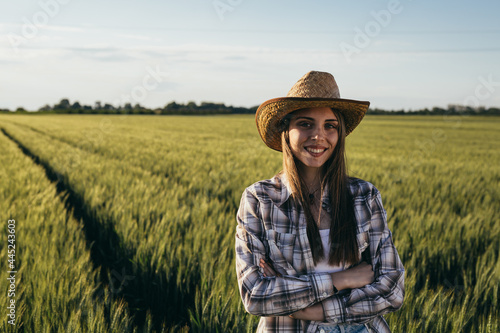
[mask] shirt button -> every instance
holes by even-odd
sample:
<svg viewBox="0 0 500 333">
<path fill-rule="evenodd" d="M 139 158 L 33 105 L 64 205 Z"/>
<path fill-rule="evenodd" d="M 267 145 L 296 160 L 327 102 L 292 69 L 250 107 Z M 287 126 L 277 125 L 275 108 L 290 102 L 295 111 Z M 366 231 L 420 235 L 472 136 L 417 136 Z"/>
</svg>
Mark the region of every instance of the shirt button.
<svg viewBox="0 0 500 333">
<path fill-rule="evenodd" d="M 336 318 L 333 320 L 336 324 L 338 321 L 338 319 Z"/>
<path fill-rule="evenodd" d="M 368 243 L 366 242 L 364 242 L 364 246 L 368 246 Z"/>
<path fill-rule="evenodd" d="M 278 247 L 282 245 L 281 244 L 280 242 L 277 242 L 277 245 Z"/>
<path fill-rule="evenodd" d="M 320 333 L 325 333 L 325 331 L 326 330 L 322 329 L 321 328 Z"/>
<path fill-rule="evenodd" d="M 325 297 L 328 295 L 327 292 L 324 292 L 322 295 Z"/>
</svg>

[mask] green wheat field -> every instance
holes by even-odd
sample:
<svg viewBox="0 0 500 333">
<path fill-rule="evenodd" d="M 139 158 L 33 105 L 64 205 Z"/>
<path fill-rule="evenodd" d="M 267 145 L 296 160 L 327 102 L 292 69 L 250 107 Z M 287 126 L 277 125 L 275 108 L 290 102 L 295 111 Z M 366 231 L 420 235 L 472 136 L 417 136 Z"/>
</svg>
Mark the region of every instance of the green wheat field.
<svg viewBox="0 0 500 333">
<path fill-rule="evenodd" d="M 236 280 L 234 248 L 235 216 L 243 190 L 255 181 L 270 178 L 281 169 L 281 154 L 267 148 L 258 136 L 253 115 L 207 116 L 1 115 L 0 120 L 0 300 L 0 332 L 250 332 L 255 330 L 258 318 L 247 314 L 241 304 Z M 368 116 L 346 140 L 350 175 L 370 181 L 380 190 L 395 243 L 406 270 L 404 306 L 398 311 L 385 316 L 394 332 L 500 332 L 500 117 L 386 116 Z M 15 220 L 15 256 L 8 257 L 8 220 Z M 9 263 L 15 266 L 15 297 L 7 292 L 12 289 Z M 9 324 L 9 304 L 15 299 L 15 325 Z"/>
</svg>

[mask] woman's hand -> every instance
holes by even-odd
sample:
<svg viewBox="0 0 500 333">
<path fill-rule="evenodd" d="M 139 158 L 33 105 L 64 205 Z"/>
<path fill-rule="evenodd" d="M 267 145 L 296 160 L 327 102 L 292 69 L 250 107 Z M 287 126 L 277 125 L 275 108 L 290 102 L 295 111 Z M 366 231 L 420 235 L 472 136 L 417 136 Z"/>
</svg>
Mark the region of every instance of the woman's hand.
<svg viewBox="0 0 500 333">
<path fill-rule="evenodd" d="M 275 271 L 273 267 L 268 263 L 261 258 L 259 266 L 263 269 L 263 273 L 264 277 L 272 277 L 274 276 L 281 277 L 281 274 Z"/>
<path fill-rule="evenodd" d="M 294 319 L 305 320 L 318 321 L 322 322 L 325 321 L 324 309 L 321 303 L 317 303 L 313 305 L 302 310 L 300 310 L 288 316 Z"/>
<path fill-rule="evenodd" d="M 339 290 L 347 289 L 360 288 L 372 283 L 375 278 L 372 268 L 371 264 L 365 262 L 361 262 L 361 263 L 349 269 L 331 274 L 334 286 Z"/>
</svg>

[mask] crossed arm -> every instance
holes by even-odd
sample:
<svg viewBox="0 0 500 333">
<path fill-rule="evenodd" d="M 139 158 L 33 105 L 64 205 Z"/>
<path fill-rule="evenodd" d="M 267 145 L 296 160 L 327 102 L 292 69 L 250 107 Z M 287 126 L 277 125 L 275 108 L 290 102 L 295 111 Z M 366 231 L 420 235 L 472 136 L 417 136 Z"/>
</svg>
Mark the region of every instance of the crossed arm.
<svg viewBox="0 0 500 333">
<path fill-rule="evenodd" d="M 362 262 L 358 265 L 346 270 L 334 273 L 330 273 L 334 285 L 338 291 L 345 289 L 350 289 L 359 288 L 374 282 L 374 273 L 371 265 L 365 262 Z M 323 306 L 321 302 L 320 302 L 306 308 L 293 313 L 289 316 L 295 319 L 317 321 L 325 321 L 325 318 Z M 264 277 L 282 276 L 277 272 L 276 272 L 270 264 L 261 259 L 259 266 L 262 268 Z"/>
</svg>

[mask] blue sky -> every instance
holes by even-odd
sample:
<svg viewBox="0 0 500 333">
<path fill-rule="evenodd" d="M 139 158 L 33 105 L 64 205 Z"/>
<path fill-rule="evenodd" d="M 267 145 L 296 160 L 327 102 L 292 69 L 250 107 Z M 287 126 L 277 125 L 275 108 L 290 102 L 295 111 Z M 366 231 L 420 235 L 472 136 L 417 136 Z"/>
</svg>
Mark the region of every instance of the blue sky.
<svg viewBox="0 0 500 333">
<path fill-rule="evenodd" d="M 387 109 L 415 109 L 453 104 L 500 106 L 500 0 L 461 1 L 435 0 L 347 1 L 175 0 L 120 0 L 40 0 L 35 1 L 3 1 L 0 17 L 0 108 L 14 109 L 21 106 L 33 111 L 46 104 L 56 104 L 62 97 L 93 106 L 95 101 L 114 104 L 137 103 L 150 107 L 161 107 L 170 102 L 207 101 L 237 106 L 255 106 L 271 98 L 284 96 L 295 82 L 309 70 L 329 71 L 336 77 L 342 97 L 370 101 L 372 106 Z"/>
</svg>

